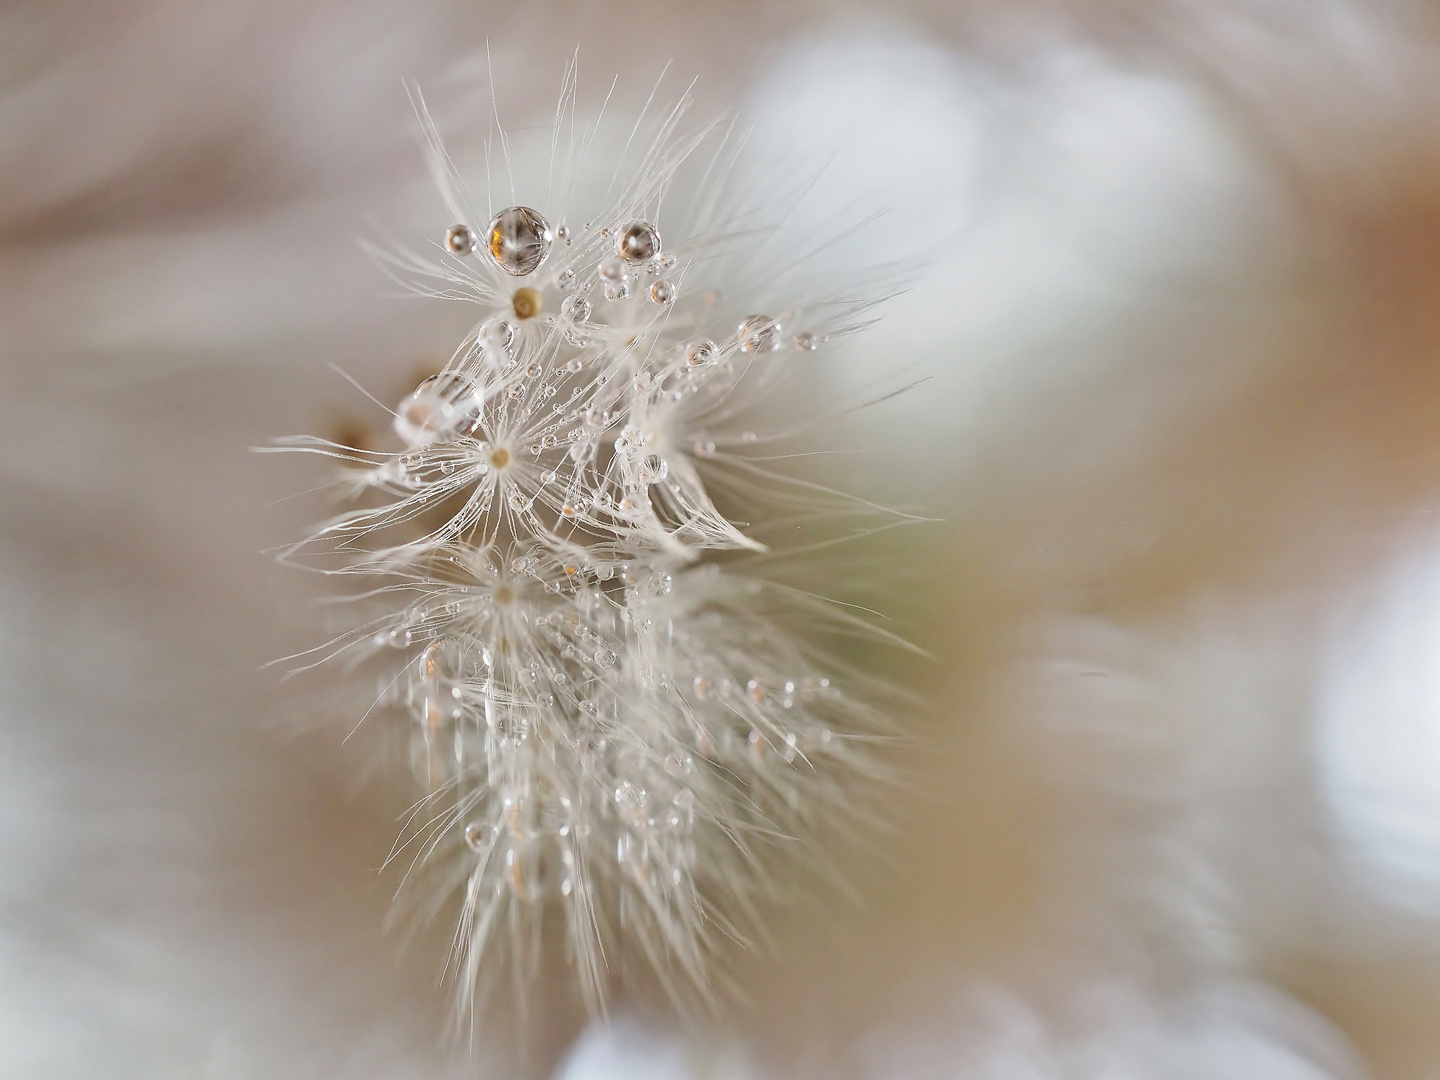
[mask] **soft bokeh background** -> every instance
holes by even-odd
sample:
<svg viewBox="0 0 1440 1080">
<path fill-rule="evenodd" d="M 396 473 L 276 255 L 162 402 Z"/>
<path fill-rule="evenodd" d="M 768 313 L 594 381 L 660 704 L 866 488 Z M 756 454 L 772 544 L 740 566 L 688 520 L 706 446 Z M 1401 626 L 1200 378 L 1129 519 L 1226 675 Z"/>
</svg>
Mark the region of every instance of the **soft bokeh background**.
<svg viewBox="0 0 1440 1080">
<path fill-rule="evenodd" d="M 529 1068 L 574 1080 L 620 1077 L 1097 1078 L 1440 1077 L 1440 10 L 1385 0 L 947 3 L 340 3 L 12 0 L 0 8 L 0 1074 L 18 1077 L 419 1077 L 489 1075 L 500 1046 L 447 1050 L 434 942 L 381 936 L 392 881 L 373 872 L 394 834 L 395 793 L 313 715 L 324 709 L 260 665 L 315 639 L 314 585 L 259 556 L 317 514 L 293 493 L 300 474 L 245 452 L 273 435 L 352 423 L 365 404 L 326 368 L 336 362 L 390 398 L 460 336 L 467 313 L 396 299 L 353 242 L 358 235 L 434 236 L 447 225 L 416 150 L 402 78 L 439 97 L 482 71 L 487 40 L 506 121 L 547 119 L 565 58 L 580 44 L 582 89 L 598 95 L 616 71 L 639 94 L 667 59 L 696 86 L 701 111 L 740 110 L 757 160 L 813 162 L 823 178 L 796 216 L 821 228 L 855 205 L 888 206 L 886 250 L 913 260 L 912 288 L 887 306 L 885 323 L 833 353 L 837 394 L 928 376 L 924 387 L 866 413 L 841 483 L 944 518 L 865 549 L 886 611 L 934 660 L 875 659 L 926 702 L 903 721 L 916 750 L 883 847 L 850 858 L 861 904 L 805 893 L 775 919 L 776 950 L 739 961 L 752 1001 L 709 1035 L 683 1035 L 639 1011 L 581 1033 L 573 1015 L 555 1015 Z"/>
</svg>

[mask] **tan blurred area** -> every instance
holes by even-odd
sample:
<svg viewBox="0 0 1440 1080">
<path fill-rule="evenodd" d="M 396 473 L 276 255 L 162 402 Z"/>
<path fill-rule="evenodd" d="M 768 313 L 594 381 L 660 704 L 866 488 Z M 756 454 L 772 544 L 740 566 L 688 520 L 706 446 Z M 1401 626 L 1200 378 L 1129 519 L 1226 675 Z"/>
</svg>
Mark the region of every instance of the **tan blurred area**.
<svg viewBox="0 0 1440 1080">
<path fill-rule="evenodd" d="M 812 573 L 853 576 L 927 659 L 878 654 L 874 666 L 919 697 L 901 723 L 907 776 L 878 839 L 841 855 L 857 896 L 807 888 L 773 918 L 773 946 L 734 959 L 748 1001 L 677 1051 L 661 1014 L 624 1011 L 614 1039 L 558 1005 L 524 1069 L 574 1080 L 651 1075 L 898 1078 L 1440 1077 L 1440 659 L 1440 382 L 1440 10 L 1395 2 L 626 4 L 48 2 L 0 6 L 0 1075 L 22 1077 L 373 1077 L 514 1075 L 502 1032 L 470 1054 L 444 1039 L 450 992 L 437 983 L 446 934 L 383 935 L 392 879 L 374 872 L 392 842 L 404 779 L 376 775 L 320 700 L 261 665 L 317 640 L 319 586 L 262 556 L 325 511 L 296 493 L 315 476 L 247 452 L 279 433 L 363 430 L 368 404 L 326 366 L 335 363 L 389 401 L 465 333 L 467 313 L 391 294 L 355 238 L 436 236 L 446 225 L 416 147 L 405 79 L 439 101 L 490 70 L 506 124 L 547 123 L 565 62 L 579 45 L 582 93 L 601 97 L 615 73 L 640 94 L 668 60 L 703 112 L 740 110 L 756 151 L 831 163 L 805 212 L 822 221 L 855 201 L 891 207 L 896 249 L 915 252 L 910 288 L 836 354 L 835 395 L 929 381 L 867 412 L 842 434 L 867 452 L 826 479 L 940 519 L 869 542 Z"/>
</svg>

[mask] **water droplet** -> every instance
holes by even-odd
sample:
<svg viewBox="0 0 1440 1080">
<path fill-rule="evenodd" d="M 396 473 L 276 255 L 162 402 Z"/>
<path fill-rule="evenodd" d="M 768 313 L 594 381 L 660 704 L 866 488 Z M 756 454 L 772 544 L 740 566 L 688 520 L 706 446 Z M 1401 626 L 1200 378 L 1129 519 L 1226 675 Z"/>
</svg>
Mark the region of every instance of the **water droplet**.
<svg viewBox="0 0 1440 1080">
<path fill-rule="evenodd" d="M 689 342 L 685 347 L 685 356 L 687 365 L 692 368 L 697 368 L 710 366 L 718 360 L 719 351 L 716 345 L 711 341 L 702 339 Z"/>
<path fill-rule="evenodd" d="M 576 295 L 565 298 L 561 306 L 561 313 L 563 317 L 575 323 L 583 323 L 590 319 L 592 311 L 592 307 L 589 300 L 582 296 Z"/>
<path fill-rule="evenodd" d="M 668 252 L 659 256 L 657 263 L 658 267 L 663 270 L 668 270 L 676 266 L 677 258 L 673 252 Z"/>
<path fill-rule="evenodd" d="M 532 318 L 540 314 L 544 307 L 542 294 L 533 287 L 526 286 L 516 290 L 512 297 L 512 308 L 517 318 L 523 320 Z"/>
<path fill-rule="evenodd" d="M 450 227 L 446 236 L 446 245 L 449 252 L 457 256 L 467 256 L 473 253 L 479 244 L 473 230 L 463 224 L 455 224 Z"/>
<path fill-rule="evenodd" d="M 553 240 L 553 234 L 547 220 L 536 211 L 528 207 L 514 206 L 502 210 L 492 219 L 488 231 L 487 243 L 491 256 L 503 271 L 513 276 L 523 276 L 532 272 L 545 260 Z"/>
<path fill-rule="evenodd" d="M 603 294 L 606 300 L 613 301 L 618 301 L 626 299 L 630 296 L 630 283 L 623 280 L 618 282 L 605 282 L 603 289 Z"/>
<path fill-rule="evenodd" d="M 427 378 L 397 407 L 393 422 L 394 430 L 407 445 L 413 448 L 470 435 L 479 424 L 481 412 L 480 398 L 473 384 L 457 375 L 435 375 Z"/>
<path fill-rule="evenodd" d="M 668 464 L 664 458 L 659 455 L 652 454 L 642 457 L 636 468 L 636 474 L 643 483 L 654 484 L 664 480 L 668 473 Z"/>
<path fill-rule="evenodd" d="M 695 698 L 699 700 L 705 700 L 709 698 L 711 689 L 710 684 L 706 679 L 700 676 L 695 676 L 692 685 Z"/>
<path fill-rule="evenodd" d="M 556 239 L 569 243 L 571 239 L 571 231 L 567 224 L 561 224 L 555 231 L 555 235 Z"/>
<path fill-rule="evenodd" d="M 613 665 L 616 659 L 615 653 L 605 648 L 600 648 L 595 651 L 593 658 L 595 663 L 603 667 L 607 667 Z"/>
<path fill-rule="evenodd" d="M 826 340 L 823 336 L 808 332 L 803 332 L 796 335 L 793 339 L 794 347 L 801 351 L 815 351 Z"/>
<path fill-rule="evenodd" d="M 643 263 L 659 255 L 661 251 L 661 238 L 654 226 L 646 222 L 636 220 L 622 228 L 617 235 L 616 251 L 619 256 L 628 262 Z"/>
<path fill-rule="evenodd" d="M 614 283 L 625 282 L 628 278 L 628 271 L 623 260 L 618 257 L 610 257 L 601 261 L 598 265 L 597 270 L 600 277 L 603 281 Z"/>
<path fill-rule="evenodd" d="M 467 824 L 464 830 L 464 836 L 467 846 L 473 851 L 479 852 L 485 849 L 490 843 L 494 834 L 494 827 L 488 823 L 478 821 Z"/>
<path fill-rule="evenodd" d="M 671 281 L 662 278 L 651 285 L 650 294 L 651 300 L 655 303 L 661 305 L 671 304 L 677 296 L 677 289 Z"/>
<path fill-rule="evenodd" d="M 781 324 L 767 315 L 758 314 L 748 316 L 740 323 L 737 334 L 741 352 L 748 354 L 757 354 L 773 351 L 781 347 Z"/>
<path fill-rule="evenodd" d="M 623 518 L 632 519 L 638 517 L 642 512 L 643 507 L 641 502 L 628 494 L 621 499 L 617 505 L 618 512 Z"/>
<path fill-rule="evenodd" d="M 487 347 L 500 350 L 508 349 L 514 340 L 515 328 L 509 321 L 502 318 L 492 318 L 482 324 L 479 335 L 482 342 Z"/>
<path fill-rule="evenodd" d="M 570 268 L 565 268 L 557 273 L 554 278 L 554 283 L 557 288 L 563 291 L 567 290 L 573 287 L 576 276 L 574 270 Z"/>
<path fill-rule="evenodd" d="M 634 829 L 644 829 L 648 823 L 646 812 L 648 793 L 645 789 L 634 784 L 628 780 L 622 780 L 613 793 L 618 815 L 622 822 Z"/>
<path fill-rule="evenodd" d="M 522 493 L 518 492 L 514 492 L 510 496 L 508 501 L 511 508 L 517 511 L 523 511 L 527 509 L 528 505 L 528 501 Z"/>
</svg>

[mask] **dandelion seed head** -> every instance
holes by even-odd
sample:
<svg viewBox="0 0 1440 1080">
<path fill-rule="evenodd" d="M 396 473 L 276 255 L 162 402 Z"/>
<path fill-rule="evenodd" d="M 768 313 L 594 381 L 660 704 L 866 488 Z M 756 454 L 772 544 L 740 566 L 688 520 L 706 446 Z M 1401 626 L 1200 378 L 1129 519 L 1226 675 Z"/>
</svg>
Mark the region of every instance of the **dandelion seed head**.
<svg viewBox="0 0 1440 1080">
<path fill-rule="evenodd" d="M 649 141 L 631 136 L 611 184 L 578 219 L 575 192 L 483 214 L 467 204 L 449 157 L 431 140 L 454 215 L 488 226 L 453 225 L 443 235 L 444 261 L 392 260 L 430 294 L 467 300 L 481 309 L 475 328 L 440 372 L 425 379 L 395 408 L 396 453 L 366 452 L 358 501 L 294 549 L 375 585 L 365 598 L 380 613 L 321 653 L 390 672 L 392 720 L 406 732 L 420 797 L 396 849 L 409 860 L 406 890 L 463 897 L 451 966 L 465 1014 L 495 985 L 498 967 L 533 974 L 546 947 L 563 950 L 587 1006 L 602 1009 L 620 956 L 636 955 L 680 1005 L 713 1001 L 712 957 L 717 939 L 745 940 L 759 905 L 789 888 L 764 868 L 779 839 L 802 839 L 815 867 L 825 862 L 812 834 L 859 818 L 853 788 L 881 771 L 864 746 L 886 723 L 866 693 L 840 689 L 822 649 L 791 626 L 860 626 L 814 597 L 769 588 L 713 563 L 715 553 L 765 549 L 713 496 L 787 482 L 742 450 L 757 438 L 743 422 L 828 340 L 863 324 L 851 282 L 795 277 L 796 254 L 727 202 L 725 127 L 683 128 L 687 99 L 656 119 Z M 731 308 L 726 296 L 763 299 L 768 315 Z M 316 442 L 295 447 L 339 456 Z"/>
</svg>

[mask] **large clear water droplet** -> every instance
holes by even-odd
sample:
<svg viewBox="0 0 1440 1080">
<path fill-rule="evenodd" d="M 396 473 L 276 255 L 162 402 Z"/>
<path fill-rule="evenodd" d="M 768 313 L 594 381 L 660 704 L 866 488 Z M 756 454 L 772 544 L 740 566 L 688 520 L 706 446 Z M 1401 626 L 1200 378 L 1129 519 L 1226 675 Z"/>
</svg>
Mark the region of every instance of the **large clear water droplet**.
<svg viewBox="0 0 1440 1080">
<path fill-rule="evenodd" d="M 501 210 L 491 221 L 487 234 L 487 246 L 492 257 L 502 270 L 513 276 L 524 276 L 534 271 L 548 255 L 554 236 L 549 223 L 535 210 L 521 205 Z"/>
</svg>

